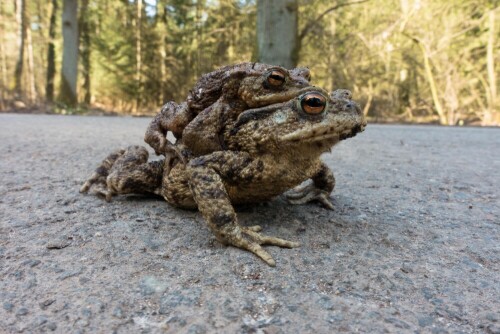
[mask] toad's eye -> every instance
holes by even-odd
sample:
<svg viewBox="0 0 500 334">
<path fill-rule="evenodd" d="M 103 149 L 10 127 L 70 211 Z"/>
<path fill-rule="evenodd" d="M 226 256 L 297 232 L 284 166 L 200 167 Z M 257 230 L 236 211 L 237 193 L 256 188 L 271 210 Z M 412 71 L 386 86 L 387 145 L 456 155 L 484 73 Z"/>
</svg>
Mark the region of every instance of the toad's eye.
<svg viewBox="0 0 500 334">
<path fill-rule="evenodd" d="M 309 114 L 318 114 L 324 111 L 326 107 L 326 99 L 322 94 L 316 93 L 308 93 L 301 98 L 300 105 L 303 111 Z"/>
<path fill-rule="evenodd" d="M 267 78 L 267 82 L 270 86 L 277 87 L 281 86 L 285 83 L 286 79 L 286 78 L 285 74 L 281 71 L 277 70 L 274 70 L 270 72 Z"/>
</svg>

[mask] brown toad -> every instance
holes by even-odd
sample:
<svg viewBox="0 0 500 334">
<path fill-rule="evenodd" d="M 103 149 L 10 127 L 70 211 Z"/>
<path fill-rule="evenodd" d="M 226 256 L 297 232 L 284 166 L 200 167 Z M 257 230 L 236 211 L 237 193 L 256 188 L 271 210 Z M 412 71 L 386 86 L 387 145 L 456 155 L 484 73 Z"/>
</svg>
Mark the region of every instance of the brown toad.
<svg viewBox="0 0 500 334">
<path fill-rule="evenodd" d="M 186 102 L 179 104 L 170 101 L 162 107 L 160 113 L 152 120 L 145 134 L 145 140 L 155 151 L 157 155 L 164 154 L 169 160 L 169 155 L 183 159 L 182 155 L 179 151 L 177 146 L 171 144 L 165 137 L 169 130 L 177 140 L 182 138 L 182 142 L 196 155 L 204 154 L 223 149 L 220 138 L 225 127 L 231 122 L 244 110 L 287 101 L 294 97 L 299 90 L 309 85 L 310 73 L 307 68 L 297 68 L 290 70 L 281 67 L 258 63 L 251 63 L 247 62 L 224 67 L 202 76 L 189 94 Z"/>
<path fill-rule="evenodd" d="M 364 129 L 366 123 L 358 105 L 343 91 L 338 91 L 330 96 L 320 88 L 308 87 L 303 89 L 290 101 L 247 110 L 240 114 L 233 126 L 225 129 L 221 136 L 225 149 L 206 154 L 186 157 L 187 164 L 177 163 L 168 174 L 164 172 L 165 160 L 148 162 L 148 153 L 144 147 L 134 146 L 116 152 L 106 158 L 90 179 L 81 187 L 83 192 L 94 186 L 110 199 L 113 194 L 140 193 L 153 193 L 163 196 L 168 203 L 181 208 L 197 208 L 203 215 L 213 233 L 220 242 L 247 250 L 257 255 L 273 267 L 276 261 L 260 246 L 265 244 L 283 247 L 297 247 L 298 243 L 260 234 L 260 226 L 244 227 L 238 223 L 233 204 L 266 201 L 310 179 L 309 184 L 294 189 L 289 196 L 294 203 L 302 203 L 316 199 L 327 205 L 331 205 L 328 198 L 334 186 L 333 172 L 319 159 L 321 154 L 328 151 L 339 141 L 353 136 Z"/>
</svg>

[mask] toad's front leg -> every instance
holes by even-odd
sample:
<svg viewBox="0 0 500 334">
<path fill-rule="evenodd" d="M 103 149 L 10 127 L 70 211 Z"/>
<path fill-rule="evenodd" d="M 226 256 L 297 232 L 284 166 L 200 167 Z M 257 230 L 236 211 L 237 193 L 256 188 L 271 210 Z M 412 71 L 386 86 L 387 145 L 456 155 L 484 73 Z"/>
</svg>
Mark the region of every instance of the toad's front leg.
<svg viewBox="0 0 500 334">
<path fill-rule="evenodd" d="M 261 229 L 259 226 L 243 227 L 238 224 L 236 214 L 230 200 L 225 184 L 241 184 L 252 182 L 262 168 L 262 162 L 250 158 L 248 154 L 240 152 L 220 151 L 190 161 L 187 168 L 190 179 L 189 184 L 198 208 L 203 215 L 212 231 L 220 242 L 238 247 L 249 251 L 260 257 L 271 266 L 275 266 L 275 262 L 268 252 L 263 249 L 260 245 L 273 245 L 290 248 L 299 247 L 298 243 L 278 238 L 265 236 L 258 233 Z"/>
<path fill-rule="evenodd" d="M 181 138 L 184 129 L 194 117 L 188 108 L 186 103 L 178 104 L 174 102 L 168 102 L 161 108 L 160 112 L 156 115 L 147 128 L 144 139 L 155 151 L 156 155 L 171 155 L 179 159 L 185 163 L 184 158 L 175 145 L 170 142 L 167 138 L 167 134 L 170 130 L 176 139 Z"/>
<path fill-rule="evenodd" d="M 312 201 L 318 201 L 326 208 L 331 210 L 335 209 L 330 199 L 330 194 L 333 190 L 335 186 L 335 179 L 333 173 L 326 164 L 322 163 L 317 171 L 310 180 L 304 184 L 289 191 L 286 195 L 288 202 L 292 204 L 303 204 Z"/>
</svg>

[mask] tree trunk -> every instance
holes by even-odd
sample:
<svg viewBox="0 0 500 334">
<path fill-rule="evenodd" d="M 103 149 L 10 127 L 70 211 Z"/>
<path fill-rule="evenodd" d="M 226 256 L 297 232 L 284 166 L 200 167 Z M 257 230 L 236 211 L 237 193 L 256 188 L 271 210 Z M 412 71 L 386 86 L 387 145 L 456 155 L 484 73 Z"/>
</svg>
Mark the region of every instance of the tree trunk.
<svg viewBox="0 0 500 334">
<path fill-rule="evenodd" d="M 161 58 L 160 67 L 160 73 L 161 77 L 159 81 L 159 87 L 160 93 L 158 96 L 158 105 L 163 105 L 166 99 L 165 88 L 165 84 L 167 76 L 166 61 L 167 55 L 166 34 L 167 30 L 166 23 L 166 17 L 167 13 L 165 8 L 161 6 L 160 2 L 157 0 L 156 15 L 156 27 L 158 32 L 160 43 L 160 60 Z M 162 12 L 160 12 L 160 7 L 162 7 Z"/>
<path fill-rule="evenodd" d="M 7 69 L 4 42 L 5 44 L 5 25 L 6 19 L 4 16 L 4 5 L 3 1 L 0 5 L 0 34 L 1 38 L 0 43 L 0 67 L 1 73 L 0 96 L 0 110 L 4 109 L 4 100 L 6 99 L 7 91 Z"/>
<path fill-rule="evenodd" d="M 19 53 L 16 65 L 15 74 L 15 90 L 18 98 L 22 97 L 23 90 L 22 87 L 22 81 L 24 69 L 24 58 L 25 44 L 27 36 L 27 30 L 28 26 L 26 8 L 26 0 L 16 0 L 16 16 L 18 23 L 20 27 L 20 32 L 18 38 L 18 47 Z"/>
<path fill-rule="evenodd" d="M 63 60 L 61 74 L 61 84 L 59 97 L 60 101 L 69 106 L 75 106 L 77 103 L 77 85 L 78 63 L 79 39 L 78 33 L 77 10 L 78 5 L 77 0 L 64 0 L 62 17 L 63 51 Z"/>
<path fill-rule="evenodd" d="M 495 111 L 497 95 L 496 86 L 496 80 L 495 63 L 494 65 L 495 57 L 494 53 L 495 37 L 495 11 L 491 10 L 489 14 L 489 31 L 487 49 L 487 66 L 488 76 L 490 91 L 489 93 L 490 97 L 490 104 L 488 110 L 489 115 L 486 115 L 486 123 L 489 123 L 493 121 L 492 118 L 493 114 Z"/>
<path fill-rule="evenodd" d="M 79 26 L 80 24 L 80 33 L 82 46 L 81 50 L 82 66 L 84 82 L 83 81 L 84 97 L 84 103 L 89 106 L 91 102 L 91 80 L 90 76 L 91 68 L 90 57 L 91 55 L 90 26 L 88 11 L 88 6 L 89 0 L 82 0 L 82 2 Z"/>
<path fill-rule="evenodd" d="M 433 100 L 434 106 L 438 115 L 440 124 L 444 125 L 448 124 L 448 120 L 440 102 L 436 84 L 434 78 L 427 49 L 426 48 L 419 39 L 410 36 L 402 34 L 412 39 L 418 46 L 422 54 L 424 62 L 424 67 L 427 81 L 428 81 L 432 96 Z"/>
<path fill-rule="evenodd" d="M 56 71 L 55 64 L 55 48 L 56 26 L 56 18 L 58 6 L 57 4 L 57 0 L 52 0 L 52 6 L 50 19 L 49 34 L 49 39 L 47 55 L 47 66 L 46 89 L 46 97 L 47 101 L 52 102 L 54 98 L 54 80 Z"/>
<path fill-rule="evenodd" d="M 439 99 L 437 88 L 432 71 L 428 55 L 423 45 L 419 42 L 419 46 L 422 52 L 424 60 L 424 65 L 427 79 L 430 87 L 434 105 L 438 114 L 441 125 L 447 125 L 447 119 Z"/>
<path fill-rule="evenodd" d="M 298 57 L 298 32 L 297 28 L 298 12 L 298 0 L 257 0 L 257 31 L 258 53 L 258 61 L 264 63 L 279 65 L 288 68 L 292 68 L 297 65 Z"/>
<path fill-rule="evenodd" d="M 197 0 L 195 10 L 195 23 L 196 31 L 195 40 L 196 48 L 195 71 L 195 77 L 197 78 L 201 75 L 203 71 L 202 66 L 202 47 L 203 43 L 202 24 L 202 19 L 201 14 L 202 10 L 201 5 L 202 5 L 200 0 Z"/>
<path fill-rule="evenodd" d="M 28 71 L 29 95 L 29 101 L 31 102 L 35 102 L 37 98 L 35 83 L 34 61 L 33 48 L 31 29 L 28 24 L 28 28 L 26 30 L 27 43 L 28 63 Z"/>
<path fill-rule="evenodd" d="M 141 44 L 141 40 L 142 14 L 142 0 L 136 0 L 136 5 L 135 30 L 136 28 L 135 35 L 136 61 L 136 71 L 135 78 L 137 87 L 136 98 L 135 104 L 133 112 L 137 113 L 140 107 L 141 95 L 142 77 L 141 73 L 142 69 Z"/>
</svg>

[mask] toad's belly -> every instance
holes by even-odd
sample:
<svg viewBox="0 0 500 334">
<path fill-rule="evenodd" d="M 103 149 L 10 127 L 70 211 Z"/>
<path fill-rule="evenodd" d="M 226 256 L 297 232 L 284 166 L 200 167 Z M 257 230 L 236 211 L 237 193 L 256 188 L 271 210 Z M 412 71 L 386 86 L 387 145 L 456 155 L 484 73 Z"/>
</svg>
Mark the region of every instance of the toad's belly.
<svg viewBox="0 0 500 334">
<path fill-rule="evenodd" d="M 283 187 L 282 185 L 266 184 L 255 184 L 255 183 L 248 185 L 233 187 L 231 186 L 227 188 L 231 203 L 235 204 L 252 203 L 256 203 L 260 202 L 267 201 L 281 194 L 295 185 L 301 184 L 298 182 L 291 186 L 287 187 Z"/>
<path fill-rule="evenodd" d="M 265 201 L 269 200 L 298 185 L 312 176 L 317 168 L 320 160 L 314 161 L 302 162 L 301 164 L 281 163 L 279 161 L 267 159 L 261 159 L 264 166 L 263 170 L 259 171 L 250 181 L 246 180 L 241 180 L 241 182 L 229 182 L 225 180 L 224 176 L 221 177 L 230 200 L 233 204 L 252 203 Z M 196 208 L 197 204 L 194 200 L 193 195 L 189 186 L 189 174 L 184 167 L 175 166 L 169 174 L 164 176 L 161 194 L 167 202 L 175 206 L 186 208 Z"/>
<path fill-rule="evenodd" d="M 269 200 L 298 185 L 312 176 L 313 167 L 304 169 L 296 169 L 284 167 L 277 167 L 276 165 L 266 166 L 266 167 L 261 175 L 256 176 L 251 182 L 236 185 L 226 184 L 226 188 L 228 192 L 231 202 L 236 204 L 260 202 Z"/>
</svg>

